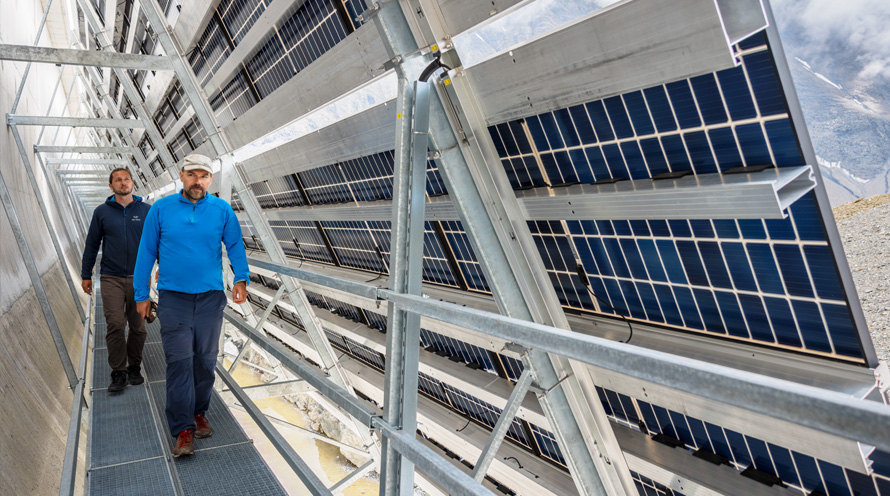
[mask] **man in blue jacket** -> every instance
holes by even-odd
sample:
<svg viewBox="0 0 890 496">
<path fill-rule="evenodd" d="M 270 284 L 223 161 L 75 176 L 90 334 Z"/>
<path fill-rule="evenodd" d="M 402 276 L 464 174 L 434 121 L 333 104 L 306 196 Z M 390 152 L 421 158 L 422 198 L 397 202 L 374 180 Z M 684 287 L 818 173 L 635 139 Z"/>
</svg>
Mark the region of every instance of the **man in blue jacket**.
<svg viewBox="0 0 890 496">
<path fill-rule="evenodd" d="M 144 380 L 140 372 L 143 348 L 146 338 L 145 323 L 135 305 L 132 279 L 144 222 L 151 206 L 132 194 L 134 185 L 130 172 L 125 167 L 112 170 L 109 179 L 109 186 L 114 194 L 94 210 L 82 258 L 82 288 L 88 294 L 92 294 L 92 274 L 100 244 L 103 249 L 100 273 L 102 303 L 107 326 L 105 337 L 109 364 L 111 368 L 111 383 L 106 391 L 113 393 L 122 391 L 128 383 L 132 385 L 142 384 Z M 129 322 L 129 335 L 125 332 Z"/>
<path fill-rule="evenodd" d="M 210 158 L 193 154 L 185 157 L 180 177 L 183 186 L 180 193 L 157 200 L 148 214 L 138 254 L 133 282 L 138 310 L 144 317 L 150 312 L 149 289 L 151 272 L 156 259 L 160 267 L 158 313 L 166 362 L 166 416 L 171 435 L 177 438 L 173 453 L 174 457 L 194 454 L 193 439 L 211 436 L 213 430 L 205 416 L 211 397 L 224 309 L 227 303 L 222 276 L 222 243 L 225 247 L 234 272 L 233 300 L 237 305 L 246 301 L 246 288 L 249 272 L 239 223 L 230 205 L 223 200 L 206 193 L 213 180 Z"/>
</svg>

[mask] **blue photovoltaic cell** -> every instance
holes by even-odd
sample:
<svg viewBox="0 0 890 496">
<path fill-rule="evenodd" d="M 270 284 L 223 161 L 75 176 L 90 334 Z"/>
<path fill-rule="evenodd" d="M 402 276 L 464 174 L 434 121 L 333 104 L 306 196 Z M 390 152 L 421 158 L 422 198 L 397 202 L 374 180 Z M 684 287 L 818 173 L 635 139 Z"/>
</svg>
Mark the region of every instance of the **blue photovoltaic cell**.
<svg viewBox="0 0 890 496">
<path fill-rule="evenodd" d="M 694 77 L 689 80 L 699 105 L 699 110 L 706 125 L 708 125 L 727 122 L 728 118 L 714 75 L 710 74 Z"/>
<path fill-rule="evenodd" d="M 685 134 L 683 138 L 692 164 L 693 171 L 697 174 L 709 174 L 718 172 L 717 168 L 706 133 L 702 131 L 698 131 Z"/>
<path fill-rule="evenodd" d="M 585 105 L 595 130 L 600 142 L 615 140 L 615 137 L 604 106 L 602 101 L 595 101 Z"/>
<path fill-rule="evenodd" d="M 553 434 L 552 433 L 533 424 L 529 424 L 535 440 L 541 452 L 543 457 L 551 460 L 565 467 L 566 463 Z"/>
<path fill-rule="evenodd" d="M 492 363 L 487 351 L 479 347 L 462 342 L 448 336 L 445 336 L 425 329 L 421 329 L 421 344 L 425 347 L 432 347 L 439 351 L 448 351 L 451 356 L 458 356 L 463 359 L 465 363 L 475 363 L 483 366 L 487 370 L 494 371 L 494 366 Z"/>
<path fill-rule="evenodd" d="M 759 123 L 741 125 L 736 128 L 736 134 L 738 138 L 738 143 L 742 150 L 746 165 L 751 166 L 770 164 L 773 162 L 770 156 L 766 141 L 761 127 Z"/>
<path fill-rule="evenodd" d="M 444 390 L 451 404 L 461 412 L 486 426 L 490 429 L 493 428 L 501 414 L 501 410 L 477 398 L 455 388 L 445 383 L 441 383 Z M 528 447 L 528 440 L 518 418 L 514 418 L 512 423 L 508 430 L 506 436 Z M 553 442 L 555 448 L 555 439 Z"/>
<path fill-rule="evenodd" d="M 656 131 L 652 121 L 643 95 L 641 91 L 636 91 L 622 95 L 624 102 L 637 136 L 643 136 L 652 134 Z"/>
<path fill-rule="evenodd" d="M 626 110 L 622 100 L 620 96 L 607 98 L 603 101 L 613 128 L 616 139 L 628 138 L 634 136 L 634 132 Z"/>
<path fill-rule="evenodd" d="M 470 244 L 469 238 L 463 228 L 460 222 L 454 221 L 447 221 L 441 223 L 450 247 L 451 247 L 469 289 L 482 292 L 489 292 L 490 290 L 484 276 L 480 265 Z"/>
<path fill-rule="evenodd" d="M 718 78 L 730 115 L 733 120 L 739 120 L 752 118 L 757 116 L 757 111 L 754 105 L 743 68 L 737 67 L 721 71 L 717 73 Z"/>
<path fill-rule="evenodd" d="M 797 494 L 821 493 L 829 496 L 876 495 L 875 486 L 882 487 L 888 479 L 883 479 L 882 472 L 890 461 L 884 453 L 876 453 L 871 456 L 876 473 L 870 477 L 783 447 L 691 417 L 597 386 L 597 394 L 607 414 L 613 421 L 637 428 L 635 418 L 627 413 L 639 409 L 649 435 L 663 434 L 680 441 L 691 451 L 700 449 L 726 457 L 732 466 L 740 472 L 751 466 L 757 469 L 781 478 L 782 482 Z M 882 490 L 882 495 L 890 495 Z M 641 481 L 649 480 L 642 476 Z"/>
<path fill-rule="evenodd" d="M 677 125 L 664 86 L 656 86 L 654 87 L 646 88 L 643 92 L 648 105 L 657 130 L 661 133 L 673 131 L 677 129 Z"/>
<path fill-rule="evenodd" d="M 681 128 L 699 127 L 701 122 L 689 82 L 685 80 L 673 82 L 665 85 L 678 122 Z"/>
<path fill-rule="evenodd" d="M 787 107 L 785 102 L 784 93 L 778 79 L 770 52 L 766 50 L 743 56 L 743 63 L 749 77 L 761 116 L 766 116 L 787 113 Z"/>
</svg>

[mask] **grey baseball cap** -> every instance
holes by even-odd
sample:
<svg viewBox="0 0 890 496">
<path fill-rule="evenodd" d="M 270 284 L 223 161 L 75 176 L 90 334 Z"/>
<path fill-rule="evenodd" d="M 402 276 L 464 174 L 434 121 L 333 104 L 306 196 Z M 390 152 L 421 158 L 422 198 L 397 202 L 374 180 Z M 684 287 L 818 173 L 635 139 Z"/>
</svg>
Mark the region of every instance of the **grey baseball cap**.
<svg viewBox="0 0 890 496">
<path fill-rule="evenodd" d="M 212 174 L 213 171 L 211 165 L 212 159 L 206 156 L 199 154 L 190 154 L 184 158 L 182 170 L 184 171 L 195 170 L 204 170 Z"/>
</svg>

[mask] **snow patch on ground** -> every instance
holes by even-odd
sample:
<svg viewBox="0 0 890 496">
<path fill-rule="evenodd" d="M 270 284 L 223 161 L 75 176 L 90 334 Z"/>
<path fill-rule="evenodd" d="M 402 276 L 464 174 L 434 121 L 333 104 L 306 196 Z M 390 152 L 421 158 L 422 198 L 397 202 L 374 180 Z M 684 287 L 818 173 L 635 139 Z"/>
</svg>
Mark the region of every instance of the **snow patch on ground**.
<svg viewBox="0 0 890 496">
<path fill-rule="evenodd" d="M 864 184 L 868 183 L 870 180 L 861 178 L 856 176 L 841 166 L 843 165 L 841 161 L 834 162 L 826 160 L 821 157 L 817 155 L 817 161 L 819 166 L 825 169 L 834 169 L 839 171 L 849 178 L 850 180 Z"/>
</svg>

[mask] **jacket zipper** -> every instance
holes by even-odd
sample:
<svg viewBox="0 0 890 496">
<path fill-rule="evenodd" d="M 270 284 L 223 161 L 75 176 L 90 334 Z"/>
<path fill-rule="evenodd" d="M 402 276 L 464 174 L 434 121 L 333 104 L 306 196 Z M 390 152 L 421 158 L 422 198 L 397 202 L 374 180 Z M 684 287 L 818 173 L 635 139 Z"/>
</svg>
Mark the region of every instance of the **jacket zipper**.
<svg viewBox="0 0 890 496">
<path fill-rule="evenodd" d="M 125 206 L 123 210 L 124 224 L 124 237 L 126 254 L 127 260 L 126 258 L 126 262 L 125 271 L 129 267 L 130 251 L 128 231 L 126 207 Z"/>
</svg>

